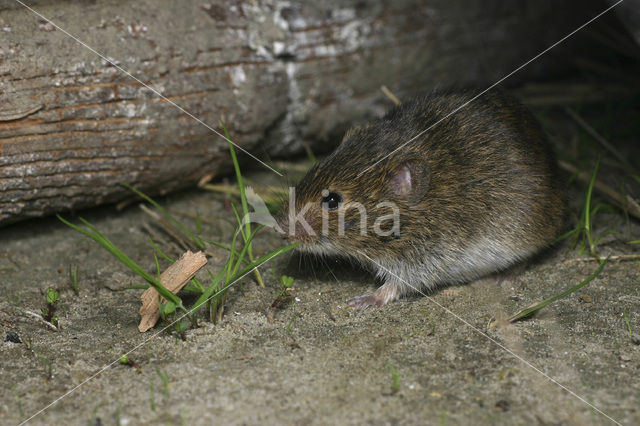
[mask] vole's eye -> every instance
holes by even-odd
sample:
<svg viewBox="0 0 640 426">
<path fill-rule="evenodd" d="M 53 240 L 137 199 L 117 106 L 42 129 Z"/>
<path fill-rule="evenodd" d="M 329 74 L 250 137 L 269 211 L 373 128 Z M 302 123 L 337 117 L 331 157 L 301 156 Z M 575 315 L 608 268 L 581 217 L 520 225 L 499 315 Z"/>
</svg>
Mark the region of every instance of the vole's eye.
<svg viewBox="0 0 640 426">
<path fill-rule="evenodd" d="M 322 202 L 322 207 L 330 210 L 334 210 L 338 208 L 340 204 L 343 200 L 341 195 L 337 192 L 333 191 L 328 191 L 324 190 L 322 194 L 323 195 Z"/>
</svg>

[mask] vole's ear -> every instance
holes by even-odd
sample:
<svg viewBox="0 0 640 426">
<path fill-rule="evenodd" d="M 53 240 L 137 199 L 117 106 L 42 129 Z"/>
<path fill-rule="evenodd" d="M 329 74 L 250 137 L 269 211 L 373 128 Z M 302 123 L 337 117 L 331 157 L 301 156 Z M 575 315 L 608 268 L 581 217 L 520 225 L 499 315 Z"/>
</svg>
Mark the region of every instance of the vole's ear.
<svg viewBox="0 0 640 426">
<path fill-rule="evenodd" d="M 428 190 L 429 184 L 429 169 L 423 161 L 417 160 L 410 160 L 403 163 L 399 166 L 388 176 L 387 187 L 389 194 L 395 197 L 410 200 L 414 202 L 420 201 Z"/>
</svg>

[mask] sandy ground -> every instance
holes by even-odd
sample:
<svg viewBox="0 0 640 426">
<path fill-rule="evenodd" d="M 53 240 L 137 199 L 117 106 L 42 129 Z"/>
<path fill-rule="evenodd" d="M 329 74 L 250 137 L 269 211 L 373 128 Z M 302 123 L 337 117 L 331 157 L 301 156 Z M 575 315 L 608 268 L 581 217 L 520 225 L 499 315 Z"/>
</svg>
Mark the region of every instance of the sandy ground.
<svg viewBox="0 0 640 426">
<path fill-rule="evenodd" d="M 640 262 L 610 262 L 598 278 L 578 292 L 550 306 L 534 318 L 506 326 L 491 326 L 492 319 L 501 318 L 577 283 L 596 270 L 596 263 L 575 260 L 582 257 L 566 243 L 545 253 L 517 274 L 508 275 L 435 291 L 427 297 L 408 298 L 376 310 L 354 311 L 345 304 L 350 298 L 376 288 L 371 275 L 340 262 L 314 262 L 289 253 L 261 267 L 268 286 L 263 290 L 247 277 L 230 291 L 224 320 L 216 326 L 204 320 L 182 340 L 157 328 L 142 335 L 137 329 L 140 290 L 116 290 L 141 281 L 94 242 L 52 218 L 19 224 L 0 230 L 0 334 L 0 424 L 16 424 L 35 415 L 28 424 L 458 424 L 640 424 L 640 347 L 632 342 L 623 315 L 627 315 L 634 333 L 640 333 Z M 81 213 L 141 264 L 153 272 L 154 262 L 143 224 L 151 220 L 134 205 L 119 213 L 111 206 Z M 229 241 L 232 212 L 225 208 L 220 195 L 195 191 L 161 201 L 172 213 L 197 212 L 206 219 L 205 234 L 220 241 Z M 602 255 L 640 253 L 640 247 L 623 243 L 640 234 L 640 226 L 619 215 L 601 215 L 599 222 L 620 233 L 605 238 L 599 246 Z M 44 290 L 52 285 L 60 290 L 59 314 L 62 330 L 56 333 L 13 307 L 38 312 L 44 305 Z M 294 275 L 294 301 L 275 311 L 269 307 L 276 296 L 276 283 L 282 274 Z M 276 235 L 265 229 L 255 243 L 258 255 L 283 244 Z M 72 292 L 67 269 L 72 263 L 79 266 L 79 296 Z M 158 243 L 174 257 L 181 250 L 168 238 Z M 141 370 L 115 362 L 125 351 Z M 221 250 L 208 266 L 215 273 L 225 259 Z M 15 332 L 23 344 L 6 340 Z M 169 376 L 166 389 L 158 373 Z"/>
</svg>

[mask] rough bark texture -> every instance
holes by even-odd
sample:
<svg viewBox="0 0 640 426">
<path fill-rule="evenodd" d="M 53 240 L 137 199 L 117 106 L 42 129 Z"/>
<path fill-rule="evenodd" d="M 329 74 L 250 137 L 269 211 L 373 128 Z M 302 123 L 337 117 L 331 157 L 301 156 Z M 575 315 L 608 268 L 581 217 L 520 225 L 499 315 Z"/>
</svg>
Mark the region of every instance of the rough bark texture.
<svg viewBox="0 0 640 426">
<path fill-rule="evenodd" d="M 117 182 L 125 181 L 156 194 L 191 185 L 207 173 L 219 174 L 229 169 L 226 141 L 64 33 L 63 29 L 214 128 L 223 115 L 236 142 L 262 159 L 301 152 L 303 141 L 322 151 L 339 142 L 339 134 L 354 122 L 380 113 L 391 105 L 378 90 L 384 83 L 402 98 L 438 86 L 492 83 L 593 15 L 589 7 L 558 9 L 552 1 L 514 10 L 509 1 L 475 2 L 469 4 L 444 1 L 331 0 L 324 2 L 261 0 L 246 2 L 238 0 L 214 3 L 160 0 L 121 1 L 31 2 L 30 6 L 60 27 L 56 27 L 12 0 L 0 0 L 0 223 L 118 200 L 127 192 Z M 541 75 L 561 66 L 559 49 L 517 76 Z"/>
</svg>

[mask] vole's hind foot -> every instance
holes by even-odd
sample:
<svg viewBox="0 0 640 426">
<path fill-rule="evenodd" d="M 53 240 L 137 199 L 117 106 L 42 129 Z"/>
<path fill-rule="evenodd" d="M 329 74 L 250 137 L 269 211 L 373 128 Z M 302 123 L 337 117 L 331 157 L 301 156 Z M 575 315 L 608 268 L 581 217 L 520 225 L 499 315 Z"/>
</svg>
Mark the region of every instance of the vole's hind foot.
<svg viewBox="0 0 640 426">
<path fill-rule="evenodd" d="M 385 305 L 390 302 L 396 300 L 399 296 L 399 292 L 397 286 L 391 283 L 387 283 L 378 288 L 375 292 L 355 297 L 348 302 L 348 305 L 358 310 L 362 310 L 369 307 L 378 308 Z"/>
</svg>

